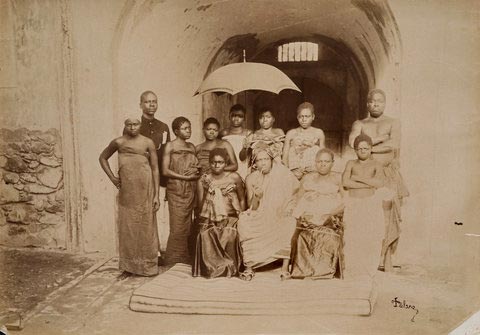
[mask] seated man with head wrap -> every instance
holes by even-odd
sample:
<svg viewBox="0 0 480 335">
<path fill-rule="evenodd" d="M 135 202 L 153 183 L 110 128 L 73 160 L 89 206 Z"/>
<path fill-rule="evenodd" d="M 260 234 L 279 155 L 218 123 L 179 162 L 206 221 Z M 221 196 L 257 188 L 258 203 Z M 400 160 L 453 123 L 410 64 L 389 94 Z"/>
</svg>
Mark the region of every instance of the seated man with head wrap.
<svg viewBox="0 0 480 335">
<path fill-rule="evenodd" d="M 237 230 L 240 236 L 240 241 L 243 253 L 243 262 L 246 269 L 240 277 L 245 280 L 251 280 L 254 275 L 253 269 L 266 265 L 278 259 L 283 259 L 281 278 L 286 280 L 290 275 L 288 271 L 291 239 L 295 230 L 296 221 L 292 214 L 291 202 L 299 186 L 299 182 L 290 170 L 281 164 L 274 161 L 273 154 L 268 145 L 257 145 L 253 152 L 253 158 L 256 170 L 246 177 L 246 181 L 248 210 L 240 214 Z"/>
</svg>

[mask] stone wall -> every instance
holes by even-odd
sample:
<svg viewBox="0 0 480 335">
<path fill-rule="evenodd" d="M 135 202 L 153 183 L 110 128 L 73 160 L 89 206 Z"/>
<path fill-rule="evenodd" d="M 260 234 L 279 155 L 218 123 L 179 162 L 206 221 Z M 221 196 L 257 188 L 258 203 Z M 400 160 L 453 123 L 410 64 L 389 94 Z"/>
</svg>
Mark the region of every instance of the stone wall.
<svg viewBox="0 0 480 335">
<path fill-rule="evenodd" d="M 64 216 L 65 209 L 64 200 L 63 173 L 61 140 L 59 131 L 52 128 L 47 131 L 31 130 L 21 128 L 16 130 L 0 129 L 0 244 L 13 247 L 35 246 L 64 248 L 66 227 Z"/>
</svg>

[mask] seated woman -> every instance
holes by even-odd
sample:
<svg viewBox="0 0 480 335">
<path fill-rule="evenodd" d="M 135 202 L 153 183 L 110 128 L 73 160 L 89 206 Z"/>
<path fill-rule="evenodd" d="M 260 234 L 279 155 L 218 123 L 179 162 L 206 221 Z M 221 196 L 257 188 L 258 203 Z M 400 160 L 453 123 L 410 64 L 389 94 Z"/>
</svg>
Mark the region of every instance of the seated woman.
<svg viewBox="0 0 480 335">
<path fill-rule="evenodd" d="M 246 177 L 246 181 L 248 210 L 239 215 L 238 229 L 243 255 L 243 262 L 246 269 L 239 278 L 250 281 L 254 275 L 253 269 L 266 265 L 278 259 L 283 259 L 281 278 L 287 280 L 290 276 L 288 269 L 289 264 L 291 239 L 295 230 L 295 219 L 291 214 L 290 203 L 299 187 L 299 183 L 295 176 L 283 165 L 274 161 L 273 153 L 267 144 L 259 145 L 253 150 L 253 154 L 256 170 Z"/>
<path fill-rule="evenodd" d="M 273 128 L 275 120 L 274 114 L 270 108 L 263 108 L 259 114 L 259 122 L 260 128 L 246 137 L 243 144 L 243 148 L 240 152 L 239 156 L 241 160 L 248 160 L 250 168 L 253 164 L 253 157 L 252 152 L 258 145 L 262 146 L 267 144 L 276 162 L 280 162 L 285 138 L 285 134 L 281 128 Z"/>
<path fill-rule="evenodd" d="M 228 156 L 225 150 L 220 148 L 215 148 L 210 151 L 209 157 L 211 173 L 202 175 L 197 184 L 197 214 L 200 231 L 197 237 L 195 256 L 193 271 L 193 276 L 201 276 L 209 278 L 224 276 L 229 277 L 238 275 L 241 264 L 241 251 L 236 227 L 239 213 L 245 209 L 245 194 L 242 178 L 235 172 L 224 172 Z"/>
<path fill-rule="evenodd" d="M 334 153 L 328 149 L 321 149 L 316 155 L 315 159 L 317 172 L 309 173 L 302 179 L 300 189 L 297 195 L 298 202 L 292 214 L 297 218 L 297 232 L 293 241 L 292 277 L 297 278 L 311 277 L 318 278 L 333 278 L 337 272 L 341 278 L 343 258 L 342 252 L 343 226 L 341 220 L 343 209 L 341 178 L 340 174 L 331 171 L 334 160 Z"/>
<path fill-rule="evenodd" d="M 238 166 L 235 154 L 232 145 L 228 141 L 224 140 L 218 138 L 219 133 L 220 125 L 217 119 L 210 117 L 205 120 L 203 126 L 203 130 L 205 138 L 204 142 L 196 146 L 196 154 L 199 161 L 200 166 L 202 175 L 210 173 L 210 169 L 209 154 L 212 149 L 217 148 L 221 148 L 225 149 L 228 155 L 228 159 L 226 162 L 225 171 L 237 171 Z"/>
<path fill-rule="evenodd" d="M 300 126 L 294 129 L 289 130 L 286 135 L 282 158 L 283 163 L 288 166 L 299 180 L 307 173 L 316 171 L 315 162 L 316 153 L 325 146 L 325 137 L 324 133 L 321 129 L 311 126 L 315 118 L 314 107 L 310 102 L 304 102 L 297 107 L 297 119 Z"/>
</svg>

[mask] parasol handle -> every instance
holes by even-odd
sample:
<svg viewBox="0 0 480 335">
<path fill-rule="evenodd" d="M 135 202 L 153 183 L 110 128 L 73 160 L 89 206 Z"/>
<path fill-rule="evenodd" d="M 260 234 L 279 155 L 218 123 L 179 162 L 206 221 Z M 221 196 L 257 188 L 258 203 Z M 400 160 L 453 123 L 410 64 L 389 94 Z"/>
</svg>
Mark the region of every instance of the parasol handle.
<svg viewBox="0 0 480 335">
<path fill-rule="evenodd" d="M 246 52 L 244 48 L 243 50 L 243 61 L 245 64 L 246 60 Z"/>
</svg>

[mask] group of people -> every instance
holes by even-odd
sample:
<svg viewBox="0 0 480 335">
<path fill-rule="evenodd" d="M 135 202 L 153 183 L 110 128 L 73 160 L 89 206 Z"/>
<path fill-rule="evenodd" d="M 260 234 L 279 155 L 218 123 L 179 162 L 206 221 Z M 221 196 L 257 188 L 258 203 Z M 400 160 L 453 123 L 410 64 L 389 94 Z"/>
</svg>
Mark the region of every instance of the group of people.
<svg viewBox="0 0 480 335">
<path fill-rule="evenodd" d="M 166 185 L 170 230 L 164 260 L 167 265 L 179 263 L 192 264 L 192 275 L 210 278 L 239 276 L 243 280 L 252 280 L 257 269 L 278 260 L 281 265 L 280 278 L 325 278 L 353 276 L 363 273 L 372 274 L 376 271 L 392 271 L 391 257 L 398 243 L 401 199 L 409 194 L 399 172 L 400 125 L 398 121 L 383 114 L 386 101 L 385 92 L 372 89 L 367 98 L 368 117 L 353 124 L 349 139 L 358 159 L 348 161 L 343 174 L 332 171 L 335 154 L 325 146 L 325 136 L 322 130 L 312 126 L 315 117 L 314 106 L 306 101 L 297 107 L 298 127 L 287 132 L 274 127 L 275 117 L 272 109 L 266 108 L 259 112 L 259 130 L 252 131 L 244 127 L 246 109 L 240 104 L 232 106 L 229 113 L 230 125 L 222 130 L 217 118 L 208 118 L 203 123 L 204 142 L 196 146 L 188 141 L 191 135 L 191 122 L 181 115 L 171 122 L 175 139 L 171 141 L 168 126 L 153 117 L 158 105 L 156 95 L 150 91 L 144 92 L 139 99 L 143 114 L 141 118 L 133 116 L 125 119 L 124 135 L 113 140 L 100 156 L 100 164 L 114 185 L 119 189 L 118 210 L 120 269 L 129 273 L 148 276 L 158 274 L 159 241 L 154 213 L 159 209 L 159 184 Z M 118 177 L 113 174 L 107 160 L 118 151 Z"/>
</svg>

